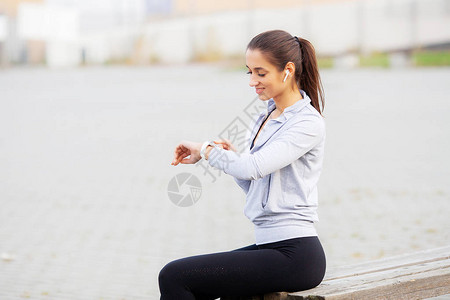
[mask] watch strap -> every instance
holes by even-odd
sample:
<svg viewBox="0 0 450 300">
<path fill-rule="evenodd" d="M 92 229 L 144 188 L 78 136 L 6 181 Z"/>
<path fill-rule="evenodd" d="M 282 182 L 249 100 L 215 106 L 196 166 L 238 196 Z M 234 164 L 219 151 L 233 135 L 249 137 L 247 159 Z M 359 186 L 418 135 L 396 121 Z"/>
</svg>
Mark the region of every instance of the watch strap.
<svg viewBox="0 0 450 300">
<path fill-rule="evenodd" d="M 200 152 L 200 155 L 202 159 L 206 159 L 205 156 L 205 150 L 206 152 L 207 146 L 210 146 L 215 147 L 218 145 L 212 141 L 205 141 L 202 145 Z"/>
</svg>

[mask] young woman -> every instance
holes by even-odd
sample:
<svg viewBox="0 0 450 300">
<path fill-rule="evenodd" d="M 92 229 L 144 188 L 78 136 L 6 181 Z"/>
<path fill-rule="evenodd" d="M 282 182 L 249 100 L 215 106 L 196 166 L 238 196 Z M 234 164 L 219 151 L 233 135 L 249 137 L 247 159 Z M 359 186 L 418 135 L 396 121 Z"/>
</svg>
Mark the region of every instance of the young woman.
<svg viewBox="0 0 450 300">
<path fill-rule="evenodd" d="M 251 138 L 251 147 L 242 153 L 236 153 L 235 148 L 228 140 L 200 143 L 184 141 L 177 146 L 172 164 L 193 164 L 203 158 L 212 166 L 220 169 L 232 176 L 246 194 L 245 215 L 255 224 L 255 244 L 231 251 L 187 257 L 170 262 L 159 272 L 159 285 L 162 300 L 215 299 L 222 296 L 248 296 L 280 291 L 291 292 L 313 288 L 323 280 L 326 266 L 325 255 L 313 224 L 318 219 L 316 211 L 318 203 L 317 183 L 321 172 L 324 153 L 325 133 L 325 123 L 321 113 L 324 105 L 323 94 L 314 48 L 310 42 L 280 30 L 275 30 L 259 34 L 250 41 L 246 53 L 246 62 L 250 79 L 250 86 L 255 88 L 260 100 L 268 102 L 268 111 L 261 114 L 255 123 Z"/>
</svg>

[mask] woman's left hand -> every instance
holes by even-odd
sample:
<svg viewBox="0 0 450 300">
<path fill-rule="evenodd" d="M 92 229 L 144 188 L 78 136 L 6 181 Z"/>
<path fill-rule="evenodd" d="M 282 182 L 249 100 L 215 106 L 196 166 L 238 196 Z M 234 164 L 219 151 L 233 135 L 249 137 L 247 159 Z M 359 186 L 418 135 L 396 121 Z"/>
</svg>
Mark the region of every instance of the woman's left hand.
<svg viewBox="0 0 450 300">
<path fill-rule="evenodd" d="M 214 142 L 222 148 L 226 150 L 231 150 L 235 152 L 236 152 L 236 148 L 235 147 L 231 142 L 230 140 L 226 139 L 221 139 L 219 140 L 214 140 Z"/>
<path fill-rule="evenodd" d="M 202 143 L 193 142 L 189 141 L 183 141 L 175 148 L 174 157 L 174 158 L 171 164 L 175 166 L 179 164 L 179 163 L 184 164 L 194 164 L 200 160 L 201 159 L 200 152 L 202 144 Z M 191 156 L 188 158 L 186 157 Z"/>
</svg>

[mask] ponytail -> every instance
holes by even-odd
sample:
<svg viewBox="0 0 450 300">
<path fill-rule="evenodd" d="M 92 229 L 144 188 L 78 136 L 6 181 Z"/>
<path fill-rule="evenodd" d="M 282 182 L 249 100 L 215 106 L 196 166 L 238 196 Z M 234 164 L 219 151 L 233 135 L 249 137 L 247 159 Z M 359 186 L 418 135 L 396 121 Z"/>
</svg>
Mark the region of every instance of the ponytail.
<svg viewBox="0 0 450 300">
<path fill-rule="evenodd" d="M 314 48 L 312 44 L 307 40 L 302 38 L 298 38 L 300 46 L 300 51 L 302 55 L 301 62 L 301 72 L 297 78 L 297 83 L 299 88 L 303 89 L 310 98 L 313 106 L 321 115 L 325 104 L 323 88 L 319 73 L 317 61 Z"/>
<path fill-rule="evenodd" d="M 261 51 L 271 63 L 277 67 L 279 71 L 283 71 L 288 62 L 293 62 L 295 65 L 295 77 L 298 88 L 302 89 L 310 97 L 312 106 L 322 115 L 325 101 L 323 88 L 319 74 L 317 61 L 313 45 L 306 39 L 294 37 L 282 30 L 273 30 L 264 32 L 254 37 L 247 46 L 247 49 L 256 49 Z"/>
</svg>

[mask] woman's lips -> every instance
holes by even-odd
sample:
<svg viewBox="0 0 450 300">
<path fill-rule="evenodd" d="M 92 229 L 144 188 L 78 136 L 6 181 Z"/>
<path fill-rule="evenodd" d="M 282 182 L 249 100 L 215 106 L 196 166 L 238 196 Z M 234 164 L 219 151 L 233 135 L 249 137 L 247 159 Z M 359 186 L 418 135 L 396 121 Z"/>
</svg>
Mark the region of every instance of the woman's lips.
<svg viewBox="0 0 450 300">
<path fill-rule="evenodd" d="M 256 92 L 257 94 L 261 94 L 263 90 L 263 88 L 256 88 Z"/>
</svg>

